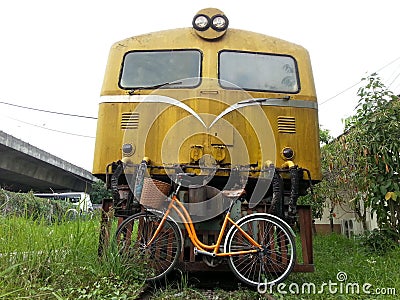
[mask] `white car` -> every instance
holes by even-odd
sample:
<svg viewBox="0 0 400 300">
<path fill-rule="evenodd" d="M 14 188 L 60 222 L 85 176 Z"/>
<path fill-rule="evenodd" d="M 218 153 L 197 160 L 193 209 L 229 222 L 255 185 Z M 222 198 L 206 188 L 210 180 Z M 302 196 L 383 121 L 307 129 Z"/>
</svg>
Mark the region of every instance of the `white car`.
<svg viewBox="0 0 400 300">
<path fill-rule="evenodd" d="M 82 213 L 90 213 L 93 211 L 93 207 L 92 203 L 90 199 L 90 195 L 83 192 L 69 192 L 67 193 L 58 193 L 34 194 L 34 196 L 42 198 L 57 200 L 62 200 L 72 204 L 72 205 L 76 206 L 76 211 Z"/>
</svg>

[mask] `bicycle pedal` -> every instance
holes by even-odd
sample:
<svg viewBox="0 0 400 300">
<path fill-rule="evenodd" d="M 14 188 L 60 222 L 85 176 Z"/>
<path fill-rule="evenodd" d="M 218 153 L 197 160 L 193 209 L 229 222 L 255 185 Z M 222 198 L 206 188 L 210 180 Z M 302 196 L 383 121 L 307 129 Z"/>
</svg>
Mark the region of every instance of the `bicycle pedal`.
<svg viewBox="0 0 400 300">
<path fill-rule="evenodd" d="M 200 250 L 195 247 L 194 248 L 194 254 L 197 255 L 199 254 L 208 256 L 212 257 L 216 257 L 216 254 L 214 253 L 201 250 Z"/>
</svg>

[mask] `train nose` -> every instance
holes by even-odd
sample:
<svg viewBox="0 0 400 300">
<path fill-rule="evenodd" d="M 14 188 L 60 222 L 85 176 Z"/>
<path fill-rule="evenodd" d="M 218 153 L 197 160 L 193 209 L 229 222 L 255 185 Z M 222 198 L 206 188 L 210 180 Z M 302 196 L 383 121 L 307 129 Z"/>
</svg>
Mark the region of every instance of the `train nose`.
<svg viewBox="0 0 400 300">
<path fill-rule="evenodd" d="M 211 153 L 214 158 L 217 162 L 221 162 L 226 158 L 227 154 L 227 149 L 225 145 L 217 144 L 218 145 L 213 144 L 212 147 Z"/>
<path fill-rule="evenodd" d="M 211 152 L 206 155 L 211 155 L 216 162 L 220 164 L 221 163 L 225 162 L 226 163 L 231 163 L 227 161 L 224 160 L 229 156 L 228 154 L 228 150 L 226 146 L 222 144 L 212 144 L 211 147 L 207 147 L 210 151 Z M 200 159 L 204 156 L 205 152 L 204 146 L 202 145 L 191 145 L 189 155 L 190 159 L 190 163 L 198 163 Z"/>
<path fill-rule="evenodd" d="M 182 144 L 180 153 L 184 156 L 189 157 L 191 164 L 198 164 L 201 159 L 206 155 L 212 157 L 215 162 L 219 164 L 230 164 L 230 157 L 228 149 L 226 145 L 220 140 L 216 140 L 214 136 L 207 134 L 203 134 L 202 136 L 190 137 Z M 188 151 L 188 155 L 185 155 L 186 151 Z"/>
</svg>

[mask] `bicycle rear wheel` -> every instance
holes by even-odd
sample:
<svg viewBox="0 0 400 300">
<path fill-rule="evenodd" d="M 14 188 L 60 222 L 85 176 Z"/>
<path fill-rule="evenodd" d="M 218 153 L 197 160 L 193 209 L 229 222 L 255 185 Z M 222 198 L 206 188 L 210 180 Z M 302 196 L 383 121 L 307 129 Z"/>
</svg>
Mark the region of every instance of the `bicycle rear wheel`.
<svg viewBox="0 0 400 300">
<path fill-rule="evenodd" d="M 161 230 L 150 245 L 147 244 L 153 236 L 161 221 L 161 216 L 148 212 L 142 212 L 129 217 L 121 223 L 116 232 L 116 239 L 119 253 L 121 257 L 122 261 L 125 266 L 132 266 L 148 281 L 156 281 L 162 279 L 172 270 L 180 255 L 181 251 L 182 240 L 180 231 L 177 225 L 173 221 L 166 220 Z"/>
<path fill-rule="evenodd" d="M 262 251 L 252 254 L 233 255 L 229 257 L 228 262 L 231 269 L 238 279 L 252 287 L 261 287 L 267 285 L 275 285 L 287 278 L 295 265 L 296 257 L 295 242 L 294 237 L 287 225 L 278 218 L 272 217 L 267 214 L 258 214 L 246 218 L 238 222 L 239 227 L 243 230 L 262 246 Z M 244 251 L 251 249 L 256 249 L 242 233 L 236 227 L 229 233 L 225 247 L 225 251 L 230 252 Z"/>
</svg>

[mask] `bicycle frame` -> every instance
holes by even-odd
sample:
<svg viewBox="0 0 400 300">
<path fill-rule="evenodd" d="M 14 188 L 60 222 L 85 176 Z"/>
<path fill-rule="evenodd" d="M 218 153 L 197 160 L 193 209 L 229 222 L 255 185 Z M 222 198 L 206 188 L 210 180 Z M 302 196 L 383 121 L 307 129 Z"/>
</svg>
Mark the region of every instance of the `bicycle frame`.
<svg viewBox="0 0 400 300">
<path fill-rule="evenodd" d="M 263 250 L 262 246 L 258 243 L 237 224 L 234 220 L 229 217 L 233 202 L 231 204 L 225 215 L 224 221 L 219 233 L 215 245 L 207 245 L 201 242 L 198 237 L 189 213 L 177 196 L 175 191 L 170 199 L 170 202 L 167 209 L 163 215 L 162 219 L 156 230 L 147 245 L 148 246 L 154 241 L 162 229 L 165 222 L 170 214 L 171 210 L 175 211 L 178 215 L 183 223 L 191 241 L 196 248 L 195 252 L 205 255 L 216 257 L 222 257 L 257 253 Z M 225 230 L 228 224 L 229 223 L 236 227 L 240 232 L 256 249 L 251 249 L 242 251 L 226 252 L 219 252 L 219 248 L 223 239 Z"/>
</svg>

